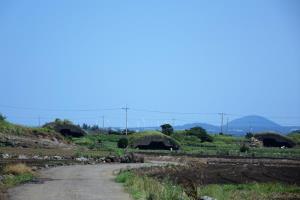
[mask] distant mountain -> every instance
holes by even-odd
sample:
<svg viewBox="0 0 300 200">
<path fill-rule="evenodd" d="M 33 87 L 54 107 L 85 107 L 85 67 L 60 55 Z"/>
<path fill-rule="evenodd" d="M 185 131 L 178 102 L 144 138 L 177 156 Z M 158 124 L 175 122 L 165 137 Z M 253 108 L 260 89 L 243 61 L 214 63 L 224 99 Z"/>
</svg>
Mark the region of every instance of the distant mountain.
<svg viewBox="0 0 300 200">
<path fill-rule="evenodd" d="M 255 115 L 249 115 L 251 116 L 247 116 L 236 119 L 229 122 L 227 127 L 227 124 L 224 124 L 223 128 L 223 132 L 228 134 L 239 135 L 243 135 L 248 132 L 253 132 L 253 133 L 266 131 L 277 132 L 285 134 L 290 132 L 294 130 L 299 130 L 300 126 L 282 126 L 264 117 Z M 206 123 L 191 123 L 189 124 L 179 125 L 174 127 L 175 130 L 182 130 L 189 129 L 193 127 L 198 126 L 202 127 L 211 133 L 219 133 L 220 131 L 220 126 L 217 126 Z M 141 131 L 146 130 L 158 130 L 161 128 L 159 127 L 145 127 L 143 128 L 132 128 L 133 130 L 137 130 Z"/>
<path fill-rule="evenodd" d="M 275 127 L 276 128 L 281 127 L 280 125 L 264 117 L 255 115 L 249 115 L 251 116 L 247 116 L 230 121 L 228 125 L 233 128 L 244 127 L 264 127 L 271 128 Z"/>
<path fill-rule="evenodd" d="M 233 120 L 234 121 L 229 122 L 228 126 L 230 131 L 231 132 L 235 133 L 244 132 L 256 132 L 269 131 L 282 132 L 282 126 L 264 117 L 253 115 L 249 116 L 247 116 Z"/>
</svg>

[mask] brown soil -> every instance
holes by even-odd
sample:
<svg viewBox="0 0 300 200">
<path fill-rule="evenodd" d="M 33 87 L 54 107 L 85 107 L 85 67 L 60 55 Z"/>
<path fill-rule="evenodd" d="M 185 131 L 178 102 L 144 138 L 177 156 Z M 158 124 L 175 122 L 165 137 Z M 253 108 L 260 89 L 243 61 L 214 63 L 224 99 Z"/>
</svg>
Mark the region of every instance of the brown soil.
<svg viewBox="0 0 300 200">
<path fill-rule="evenodd" d="M 291 165 L 289 165 L 287 160 L 282 164 L 276 165 L 261 161 L 259 163 L 243 162 L 245 163 L 238 162 L 234 163 L 233 161 L 224 162 L 224 160 L 220 159 L 221 163 L 215 160 L 213 163 L 207 164 L 200 162 L 191 162 L 187 165 L 181 166 L 153 167 L 146 169 L 138 169 L 137 172 L 139 173 L 148 175 L 159 179 L 163 179 L 167 178 L 172 181 L 185 186 L 186 185 L 194 184 L 196 185 L 219 184 L 236 184 L 256 182 L 280 182 L 290 184 L 295 184 L 300 185 L 300 165 L 293 162 L 295 161 L 291 161 Z"/>
</svg>

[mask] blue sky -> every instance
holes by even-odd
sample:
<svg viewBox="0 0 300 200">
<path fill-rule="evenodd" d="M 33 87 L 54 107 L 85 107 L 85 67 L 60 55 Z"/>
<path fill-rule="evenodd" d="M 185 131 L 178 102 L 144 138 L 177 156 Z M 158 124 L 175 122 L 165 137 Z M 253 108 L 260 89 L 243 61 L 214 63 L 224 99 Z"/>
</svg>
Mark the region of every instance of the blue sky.
<svg viewBox="0 0 300 200">
<path fill-rule="evenodd" d="M 5 1 L 0 1 L 0 87 L 1 93 L 0 110 L 13 122 L 31 125 L 36 125 L 40 115 L 42 123 L 57 117 L 68 118 L 77 122 L 100 123 L 103 114 L 107 126 L 124 126 L 124 113 L 121 109 L 111 110 L 100 110 L 110 108 L 120 108 L 127 105 L 132 108 L 129 112 L 129 126 L 155 125 L 175 119 L 177 125 L 197 121 L 219 124 L 220 118 L 216 113 L 222 112 L 229 113 L 229 120 L 248 114 L 256 114 L 265 116 L 279 123 L 290 125 L 300 125 L 300 2 L 295 0 L 233 1 L 84 1 Z M 193 112 L 200 114 L 159 113 L 133 110 L 140 109 L 180 112 Z"/>
</svg>

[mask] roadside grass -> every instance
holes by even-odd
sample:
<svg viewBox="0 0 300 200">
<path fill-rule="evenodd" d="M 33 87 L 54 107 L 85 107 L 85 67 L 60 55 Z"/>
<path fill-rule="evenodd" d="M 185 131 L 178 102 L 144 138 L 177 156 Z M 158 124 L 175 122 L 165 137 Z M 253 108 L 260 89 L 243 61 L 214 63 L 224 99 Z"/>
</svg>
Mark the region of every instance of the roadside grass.
<svg viewBox="0 0 300 200">
<path fill-rule="evenodd" d="M 2 170 L 1 168 L 0 175 L 1 173 L 3 177 L 2 184 L 0 181 L 0 189 L 3 190 L 7 188 L 12 187 L 18 185 L 22 183 L 28 182 L 32 180 L 37 176 L 32 170 L 32 169 L 24 164 L 13 164 L 5 166 Z"/>
<path fill-rule="evenodd" d="M 18 164 L 14 164 L 8 165 L 3 169 L 5 170 L 3 170 L 5 174 L 19 175 L 24 174 L 33 174 L 33 173 L 32 169 L 24 164 L 20 163 Z"/>
<path fill-rule="evenodd" d="M 3 183 L 5 188 L 13 187 L 14 186 L 18 185 L 22 183 L 28 182 L 34 179 L 35 176 L 31 173 L 22 173 L 24 174 L 14 175 L 6 175 L 5 174 Z"/>
<path fill-rule="evenodd" d="M 295 185 L 290 185 L 274 182 L 276 183 L 258 183 L 236 184 L 214 184 L 202 186 L 198 187 L 197 191 L 198 195 L 198 198 L 205 196 L 212 197 L 219 200 L 262 200 L 279 199 L 283 200 L 292 199 L 300 199 L 300 187 Z M 166 179 L 165 181 L 159 181 L 156 179 L 147 176 L 135 175 L 135 173 L 131 171 L 125 171 L 120 173 L 116 178 L 116 182 L 123 184 L 127 192 L 129 192 L 134 200 L 193 200 L 184 193 L 184 189 L 178 185 L 173 184 Z"/>
<path fill-rule="evenodd" d="M 209 196 L 215 198 L 219 200 L 258 200 L 281 199 L 300 199 L 300 187 L 295 185 L 288 185 L 280 183 L 249 183 L 247 184 L 236 184 L 238 185 L 230 184 L 216 184 L 198 187 L 198 192 L 199 196 Z"/>
<path fill-rule="evenodd" d="M 138 200 L 189 200 L 189 199 L 185 194 L 180 186 L 173 185 L 170 183 L 166 181 L 162 183 L 152 178 L 145 176 L 138 176 L 136 175 L 132 172 L 128 171 L 124 171 L 119 174 L 116 178 L 116 182 L 121 183 L 125 186 L 126 191 L 129 192 L 133 199 Z"/>
</svg>

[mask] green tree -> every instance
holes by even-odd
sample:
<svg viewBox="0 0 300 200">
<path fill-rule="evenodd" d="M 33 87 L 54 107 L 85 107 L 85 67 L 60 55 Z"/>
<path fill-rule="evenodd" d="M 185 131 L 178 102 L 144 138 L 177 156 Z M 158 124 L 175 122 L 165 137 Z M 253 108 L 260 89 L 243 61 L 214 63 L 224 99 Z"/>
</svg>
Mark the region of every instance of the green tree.
<svg viewBox="0 0 300 200">
<path fill-rule="evenodd" d="M 0 113 L 0 121 L 5 121 L 6 120 L 6 116 L 4 116 L 4 115 Z"/>
<path fill-rule="evenodd" d="M 126 148 L 128 145 L 128 138 L 124 137 L 122 139 L 121 137 L 118 141 L 118 145 L 117 143 L 118 147 L 119 148 Z"/>
<path fill-rule="evenodd" d="M 172 126 L 169 124 L 164 124 L 160 126 L 161 128 L 161 132 L 166 135 L 171 136 L 169 135 L 173 134 L 174 130 Z"/>
<path fill-rule="evenodd" d="M 253 137 L 254 136 L 253 133 L 249 132 L 247 132 L 245 136 L 245 138 L 249 139 Z"/>
<path fill-rule="evenodd" d="M 187 135 L 192 135 L 198 137 L 200 140 L 201 138 L 201 142 L 212 142 L 213 140 L 213 138 L 208 134 L 204 128 L 200 127 L 194 127 L 188 130 L 186 130 Z"/>
</svg>

